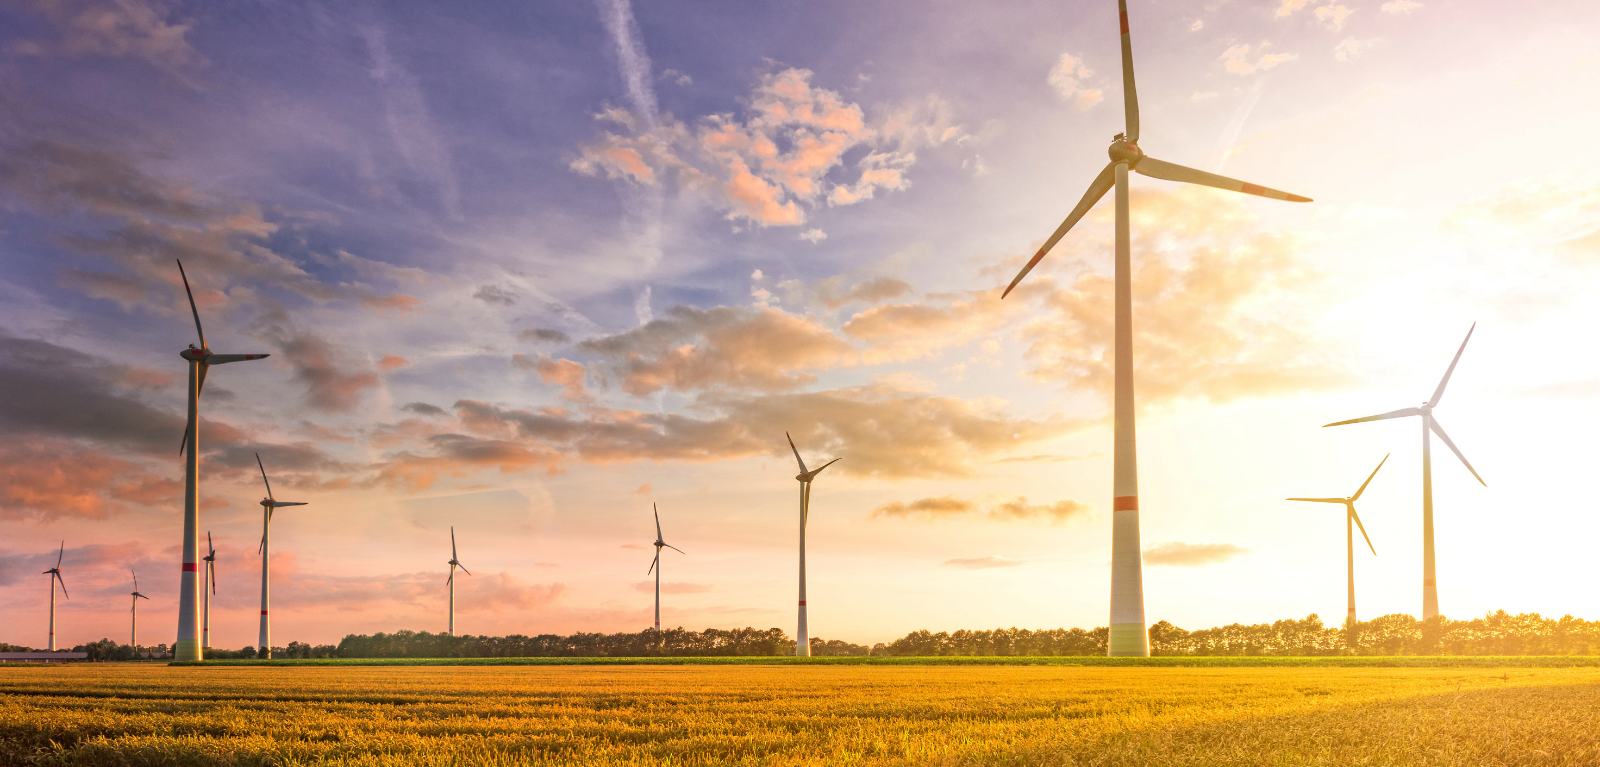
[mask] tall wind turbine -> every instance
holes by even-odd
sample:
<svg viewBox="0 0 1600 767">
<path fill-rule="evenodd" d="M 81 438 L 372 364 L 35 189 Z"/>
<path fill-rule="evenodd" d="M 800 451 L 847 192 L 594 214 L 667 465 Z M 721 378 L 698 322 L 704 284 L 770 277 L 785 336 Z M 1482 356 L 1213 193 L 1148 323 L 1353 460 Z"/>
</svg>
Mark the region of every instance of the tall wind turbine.
<svg viewBox="0 0 1600 767">
<path fill-rule="evenodd" d="M 135 653 L 137 653 L 139 646 L 137 642 L 137 601 L 140 599 L 149 599 L 148 597 L 139 592 L 136 573 L 130 567 L 130 573 L 133 578 L 134 590 L 131 594 L 132 607 L 131 610 L 132 619 L 131 632 L 131 641 L 130 646 L 134 648 Z"/>
<path fill-rule="evenodd" d="M 787 431 L 786 436 L 797 460 L 801 472 L 795 477 L 800 483 L 799 570 L 798 629 L 796 655 L 802 657 L 810 656 L 807 617 L 805 541 L 806 524 L 808 519 L 809 501 L 812 480 L 825 469 L 840 459 L 836 458 L 814 470 L 807 469 Z"/>
<path fill-rule="evenodd" d="M 49 621 L 49 650 L 54 652 L 57 648 L 55 625 L 55 615 L 56 609 L 55 588 L 58 581 L 60 584 L 62 593 L 65 598 L 70 598 L 61 575 L 60 567 L 64 553 L 64 540 L 58 553 L 58 561 L 56 566 L 42 573 L 52 576 L 50 580 L 51 586 Z"/>
<path fill-rule="evenodd" d="M 1387 455 L 1353 496 L 1346 498 L 1290 498 L 1286 500 L 1297 501 L 1343 504 L 1347 511 L 1346 519 L 1347 525 L 1347 590 L 1348 600 L 1346 625 L 1354 624 L 1357 620 L 1353 563 L 1353 534 L 1351 523 L 1360 528 L 1371 552 L 1376 556 L 1375 550 L 1359 518 L 1354 505 L 1387 459 Z"/>
<path fill-rule="evenodd" d="M 1326 424 L 1325 427 L 1413 416 L 1420 416 L 1422 436 L 1423 534 L 1423 620 L 1432 619 L 1439 614 L 1435 572 L 1435 565 L 1430 432 L 1437 435 L 1482 485 L 1486 484 L 1441 427 L 1432 412 L 1441 399 L 1447 384 L 1475 328 L 1474 323 L 1430 399 L 1416 407 L 1406 408 L 1377 415 Z"/>
<path fill-rule="evenodd" d="M 216 551 L 209 530 L 207 536 L 209 554 L 204 558 L 205 568 L 201 581 L 203 597 L 202 649 L 207 650 L 211 649 L 209 630 L 210 601 L 215 592 L 215 567 Z"/>
<path fill-rule="evenodd" d="M 655 515 L 655 522 L 657 529 L 657 537 L 654 543 L 656 550 L 655 557 L 648 574 L 653 571 L 655 575 L 655 630 L 659 634 L 661 630 L 660 611 L 660 587 L 661 569 L 659 563 L 662 547 L 671 548 L 683 555 L 685 553 L 665 542 L 662 534 L 658 509 L 653 502 L 653 511 Z"/>
<path fill-rule="evenodd" d="M 1128 170 L 1155 178 L 1206 186 L 1287 201 L 1310 202 L 1307 198 L 1155 159 L 1144 154 L 1138 144 L 1140 129 L 1126 1 L 1119 0 L 1122 66 L 1126 131 L 1115 136 L 1109 149 L 1110 163 L 1099 173 L 1077 205 L 1002 293 L 1008 295 L 1051 249 L 1106 193 L 1115 187 L 1114 414 L 1113 539 L 1109 656 L 1148 656 L 1148 638 L 1145 627 L 1139 523 L 1133 374 L 1130 246 L 1128 196 Z"/>
<path fill-rule="evenodd" d="M 185 477 L 184 531 L 177 638 L 174 648 L 174 660 L 203 660 L 203 651 L 197 629 L 200 591 L 198 559 L 198 485 L 199 477 L 198 454 L 199 398 L 210 366 L 240 361 L 262 359 L 269 354 L 215 354 L 210 351 L 205 339 L 192 293 L 180 261 L 178 265 L 191 308 L 200 342 L 199 349 L 192 344 L 179 355 L 189 362 L 187 415 L 187 427 L 180 453 L 186 453 Z"/>
<path fill-rule="evenodd" d="M 446 579 L 449 592 L 449 606 L 448 629 L 450 636 L 454 636 L 454 593 L 453 580 L 456 568 L 460 568 L 464 572 L 471 577 L 471 573 L 458 560 L 456 541 L 452 525 L 451 529 L 452 551 L 452 558 L 448 562 L 451 568 L 450 576 Z"/>
<path fill-rule="evenodd" d="M 270 623 L 270 593 L 269 570 L 270 544 L 270 522 L 275 508 L 308 505 L 303 502 L 277 502 L 273 495 L 258 452 L 256 455 L 268 496 L 260 502 L 264 510 L 263 535 L 258 552 L 262 557 L 262 578 L 260 623 L 258 643 L 258 653 L 260 657 L 271 658 Z"/>
</svg>

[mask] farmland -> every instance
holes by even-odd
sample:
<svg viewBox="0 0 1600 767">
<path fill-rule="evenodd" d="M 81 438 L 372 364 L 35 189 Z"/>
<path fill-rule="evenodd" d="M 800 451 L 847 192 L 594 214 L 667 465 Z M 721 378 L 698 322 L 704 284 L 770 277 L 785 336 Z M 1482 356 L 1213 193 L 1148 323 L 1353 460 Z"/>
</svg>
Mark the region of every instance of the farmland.
<svg viewBox="0 0 1600 767">
<path fill-rule="evenodd" d="M 63 667 L 0 669 L 0 764 L 415 764 L 710 765 L 714 764 L 1009 765 L 1259 764 L 1384 765 L 1486 764 L 1591 765 L 1600 760 L 1600 669 L 1589 667 L 1118 667 L 849 665 L 638 665 L 181 667 L 102 664 Z"/>
</svg>

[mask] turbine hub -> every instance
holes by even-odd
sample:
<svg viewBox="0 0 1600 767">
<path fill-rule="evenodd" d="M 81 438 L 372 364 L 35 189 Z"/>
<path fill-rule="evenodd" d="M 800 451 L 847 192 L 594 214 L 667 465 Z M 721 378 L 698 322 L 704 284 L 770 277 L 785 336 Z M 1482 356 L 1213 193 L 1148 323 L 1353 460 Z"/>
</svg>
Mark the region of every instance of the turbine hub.
<svg viewBox="0 0 1600 767">
<path fill-rule="evenodd" d="M 1113 162 L 1125 162 L 1131 167 L 1137 164 L 1145 155 L 1135 143 L 1124 139 L 1120 133 L 1117 138 L 1110 146 L 1108 152 Z"/>
<path fill-rule="evenodd" d="M 189 361 L 202 362 L 209 356 L 209 352 L 203 349 L 198 349 L 190 344 L 189 348 L 180 352 L 180 356 Z"/>
</svg>

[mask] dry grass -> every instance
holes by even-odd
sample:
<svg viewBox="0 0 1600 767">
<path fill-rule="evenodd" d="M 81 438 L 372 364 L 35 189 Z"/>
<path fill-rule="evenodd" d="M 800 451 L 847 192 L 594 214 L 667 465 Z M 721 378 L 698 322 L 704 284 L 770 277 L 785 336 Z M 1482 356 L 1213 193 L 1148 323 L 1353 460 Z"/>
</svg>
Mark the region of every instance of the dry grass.
<svg viewBox="0 0 1600 767">
<path fill-rule="evenodd" d="M 1600 669 L 869 667 L 848 666 L 216 668 L 87 666 L 0 670 L 0 764 L 99 764 L 750 765 L 1600 765 Z"/>
</svg>

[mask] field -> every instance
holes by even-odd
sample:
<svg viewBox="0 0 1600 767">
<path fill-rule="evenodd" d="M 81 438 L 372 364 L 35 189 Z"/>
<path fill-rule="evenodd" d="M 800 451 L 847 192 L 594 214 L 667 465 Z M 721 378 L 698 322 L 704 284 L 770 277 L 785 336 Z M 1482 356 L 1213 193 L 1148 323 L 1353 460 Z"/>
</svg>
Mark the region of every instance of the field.
<svg viewBox="0 0 1600 767">
<path fill-rule="evenodd" d="M 823 665 L 217 666 L 196 668 L 127 664 L 0 669 L 0 764 L 253 764 L 596 765 L 1600 765 L 1600 667 L 1191 667 Z"/>
</svg>

